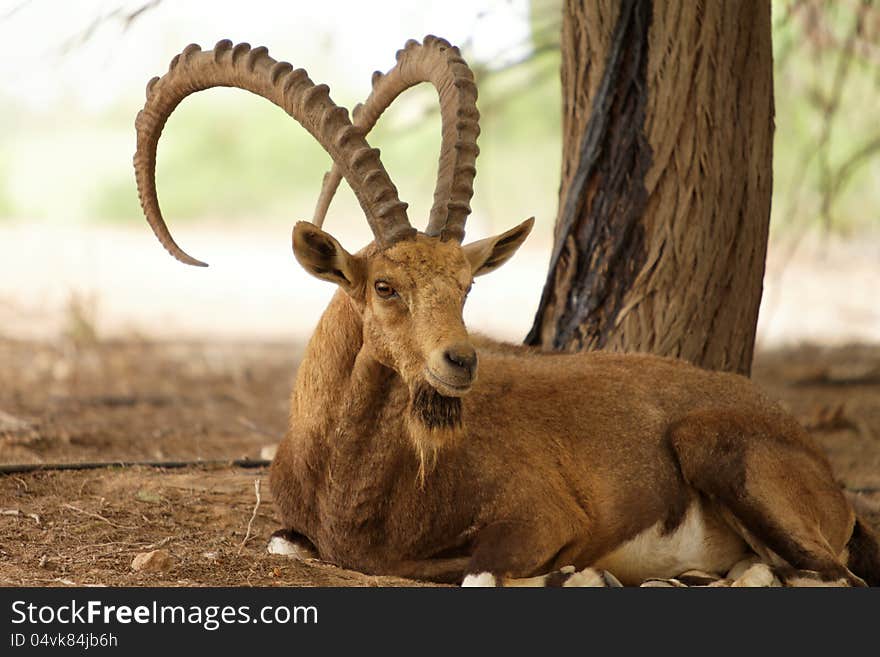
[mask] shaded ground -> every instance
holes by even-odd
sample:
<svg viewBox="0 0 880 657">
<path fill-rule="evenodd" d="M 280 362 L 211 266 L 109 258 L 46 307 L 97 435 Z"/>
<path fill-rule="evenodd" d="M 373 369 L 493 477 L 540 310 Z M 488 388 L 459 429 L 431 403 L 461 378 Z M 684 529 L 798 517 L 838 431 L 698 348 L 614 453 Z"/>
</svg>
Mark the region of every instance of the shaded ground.
<svg viewBox="0 0 880 657">
<path fill-rule="evenodd" d="M 0 340 L 0 463 L 32 463 L 61 461 L 259 458 L 262 449 L 277 442 L 285 427 L 288 394 L 302 348 L 288 344 L 221 344 L 73 341 L 55 344 Z M 317 563 L 304 564 L 265 554 L 266 539 L 277 527 L 265 469 L 197 466 L 178 470 L 138 468 L 0 475 L 0 585 L 98 584 L 119 585 L 365 585 L 409 583 L 393 578 L 373 578 Z M 801 419 L 829 455 L 841 482 L 875 527 L 880 525 L 880 347 L 855 346 L 828 350 L 809 348 L 760 354 L 753 373 L 757 381 Z M 136 573 L 129 566 L 137 553 L 162 547 L 175 559 L 171 570 L 157 574 Z M 261 502 L 255 515 L 254 479 L 260 479 Z M 250 539 L 244 541 L 252 515 Z"/>
<path fill-rule="evenodd" d="M 400 579 L 370 577 L 324 564 L 306 563 L 265 553 L 268 536 L 277 529 L 265 471 L 195 468 L 182 471 L 135 468 L 78 472 L 49 472 L 0 478 L 0 504 L 5 509 L 20 509 L 21 515 L 0 516 L 0 584 L 16 586 L 78 585 L 149 586 L 312 586 L 342 586 L 413 585 Z M 167 549 L 175 561 L 169 570 L 159 573 L 134 572 L 130 566 L 136 554 L 159 548 Z M 262 502 L 252 524 L 251 538 L 242 546 L 255 505 L 254 479 L 260 478 Z"/>
<path fill-rule="evenodd" d="M 290 345 L 153 343 L 149 342 L 103 342 L 27 343 L 0 340 L 0 410 L 29 425 L 0 438 L 0 463 L 57 461 L 134 460 L 258 457 L 262 445 L 277 442 L 283 432 L 288 410 L 288 397 L 301 349 Z"/>
</svg>

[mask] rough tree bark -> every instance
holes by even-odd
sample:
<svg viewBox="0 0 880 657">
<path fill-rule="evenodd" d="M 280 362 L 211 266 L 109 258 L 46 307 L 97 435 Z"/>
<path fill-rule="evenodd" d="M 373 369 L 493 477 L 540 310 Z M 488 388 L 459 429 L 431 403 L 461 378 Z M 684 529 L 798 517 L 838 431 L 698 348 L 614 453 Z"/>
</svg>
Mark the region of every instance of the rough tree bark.
<svg viewBox="0 0 880 657">
<path fill-rule="evenodd" d="M 660 0 L 565 0 L 562 31 L 563 165 L 555 245 L 541 302 L 527 342 L 547 349 L 645 351 L 684 358 L 706 368 L 749 373 L 764 271 L 772 182 L 773 99 L 770 6 L 766 0 L 667 2 Z"/>
</svg>

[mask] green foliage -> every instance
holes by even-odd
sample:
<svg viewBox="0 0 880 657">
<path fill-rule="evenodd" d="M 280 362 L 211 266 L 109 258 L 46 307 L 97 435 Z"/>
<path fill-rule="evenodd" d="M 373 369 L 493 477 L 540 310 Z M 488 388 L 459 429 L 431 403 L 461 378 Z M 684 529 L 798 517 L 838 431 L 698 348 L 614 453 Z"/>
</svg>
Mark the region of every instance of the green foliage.
<svg viewBox="0 0 880 657">
<path fill-rule="evenodd" d="M 299 219 L 310 216 L 329 158 L 310 135 L 284 113 L 259 98 L 229 90 L 213 90 L 187 100 L 168 121 L 158 150 L 157 181 L 162 208 L 169 221 L 205 218 Z M 482 122 L 481 150 L 474 205 L 492 227 L 502 227 L 533 213 L 552 226 L 559 172 L 559 80 L 550 72 L 559 69 L 556 54 L 480 81 Z M 410 208 L 411 219 L 421 226 L 428 214 L 435 182 L 440 141 L 440 124 L 435 91 L 427 87 L 410 91 L 383 116 L 369 140 L 382 150 L 382 160 Z M 127 165 L 98 180 L 91 190 L 88 216 L 104 220 L 141 220 L 132 170 Z M 351 201 L 351 192 L 345 189 L 339 195 Z"/>
<path fill-rule="evenodd" d="M 9 191 L 10 183 L 10 163 L 11 155 L 7 140 L 3 138 L 3 133 L 0 131 L 0 221 L 10 218 L 15 212 L 15 205 Z M 8 125 L 12 122 L 8 108 L 4 107 L 0 98 L 0 125 Z"/>
<path fill-rule="evenodd" d="M 773 230 L 797 231 L 818 226 L 849 232 L 877 226 L 880 215 L 880 71 L 876 51 L 879 8 L 870 6 L 873 18 L 850 40 L 863 4 L 803 0 L 773 3 L 776 112 L 774 171 Z M 236 90 L 220 89 L 201 93 L 184 102 L 169 121 L 159 147 L 157 179 L 163 211 L 170 222 L 204 218 L 287 221 L 309 217 L 329 158 L 306 131 L 270 103 Z M 131 164 L 134 142 L 133 120 L 141 99 L 132 97 L 101 116 L 88 116 L 62 106 L 37 115 L 0 104 L 0 125 L 15 127 L 0 132 L 0 217 L 14 213 L 66 222 L 74 220 L 142 221 Z M 534 213 L 541 229 L 550 229 L 556 213 L 560 169 L 559 0 L 532 0 L 530 7 L 532 57 L 498 72 L 474 62 L 479 87 L 482 134 L 473 208 L 487 230 L 497 230 Z M 383 150 L 382 157 L 404 200 L 410 203 L 412 221 L 422 224 L 431 204 L 439 144 L 439 119 L 434 91 L 426 87 L 410 91 L 388 111 L 369 139 Z M 343 187 L 339 200 L 343 208 L 353 207 L 353 194 Z"/>
<path fill-rule="evenodd" d="M 0 221 L 9 218 L 14 214 L 15 207 L 7 190 L 7 164 L 0 158 Z"/>
<path fill-rule="evenodd" d="M 319 189 L 321 172 L 329 165 L 329 159 L 311 137 L 280 110 L 258 98 L 225 90 L 212 90 L 188 101 L 173 114 L 163 133 L 157 158 L 157 185 L 160 190 L 163 212 L 177 221 L 209 216 L 221 218 L 272 215 L 289 215 L 309 196 L 314 197 Z M 140 215 L 132 170 L 126 169 L 98 184 L 91 204 L 96 216 L 105 219 L 126 219 Z"/>
<path fill-rule="evenodd" d="M 514 223 L 534 214 L 540 227 L 550 229 L 555 221 L 561 164 L 561 97 L 558 78 L 559 54 L 553 51 L 528 64 L 493 75 L 480 87 L 483 94 L 480 147 L 481 153 L 478 168 L 476 210 L 482 210 L 491 218 L 493 230 L 505 229 Z"/>
<path fill-rule="evenodd" d="M 811 2 L 774 4 L 774 38 L 776 125 L 774 156 L 774 201 L 772 229 L 777 232 L 800 231 L 817 227 L 847 233 L 877 227 L 880 214 L 880 129 L 876 119 L 880 112 L 880 63 L 871 42 L 877 38 L 880 9 L 854 3 Z"/>
</svg>

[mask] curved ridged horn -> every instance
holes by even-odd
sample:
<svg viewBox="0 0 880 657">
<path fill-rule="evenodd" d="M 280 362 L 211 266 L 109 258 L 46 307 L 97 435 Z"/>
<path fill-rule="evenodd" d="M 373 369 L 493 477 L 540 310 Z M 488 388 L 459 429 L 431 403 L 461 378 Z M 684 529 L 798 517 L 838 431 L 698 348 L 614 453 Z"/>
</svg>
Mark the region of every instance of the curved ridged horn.
<svg viewBox="0 0 880 657">
<path fill-rule="evenodd" d="M 374 126 L 381 115 L 402 92 L 422 82 L 430 82 L 437 90 L 440 102 L 442 135 L 437 181 L 426 234 L 463 241 L 465 222 L 470 212 L 470 200 L 473 194 L 473 180 L 476 172 L 475 161 L 479 151 L 476 142 L 479 132 L 479 113 L 476 107 L 477 91 L 472 72 L 456 48 L 443 39 L 428 35 L 421 44 L 411 39 L 397 54 L 397 64 L 386 74 L 374 72 L 371 93 L 364 103 L 355 107 L 352 116 L 354 125 L 366 135 Z M 321 226 L 342 176 L 342 170 L 335 164 L 324 178 L 313 221 L 316 225 Z"/>
<path fill-rule="evenodd" d="M 218 86 L 241 88 L 270 100 L 303 125 L 325 149 L 355 192 L 377 242 L 383 247 L 415 232 L 408 222 L 405 203 L 399 200 L 397 191 L 380 160 L 378 150 L 370 148 L 362 133 L 352 125 L 346 109 L 337 106 L 330 98 L 327 85 L 315 85 L 303 69 L 294 70 L 287 62 L 275 62 L 264 47 L 252 48 L 246 42 L 235 46 L 228 39 L 217 43 L 213 50 L 202 51 L 198 45 L 191 44 L 172 60 L 168 72 L 160 78 L 154 78 L 147 84 L 147 103 L 136 119 L 137 145 L 134 162 L 139 197 L 146 217 L 158 239 L 173 256 L 184 263 L 201 266 L 206 264 L 186 254 L 173 240 L 160 211 L 155 186 L 156 149 L 161 132 L 169 116 L 183 99 L 194 92 Z"/>
</svg>

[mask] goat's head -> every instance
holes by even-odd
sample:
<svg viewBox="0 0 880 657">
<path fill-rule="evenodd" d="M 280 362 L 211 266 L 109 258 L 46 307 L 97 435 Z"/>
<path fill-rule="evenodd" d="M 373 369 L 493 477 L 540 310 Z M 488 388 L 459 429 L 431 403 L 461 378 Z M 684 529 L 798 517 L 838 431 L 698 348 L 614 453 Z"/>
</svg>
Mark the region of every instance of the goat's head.
<svg viewBox="0 0 880 657">
<path fill-rule="evenodd" d="M 140 197 L 147 219 L 161 242 L 175 257 L 188 264 L 205 265 L 184 253 L 173 241 L 159 210 L 154 179 L 156 148 L 162 126 L 178 103 L 193 91 L 222 85 L 243 88 L 273 101 L 303 125 L 329 153 L 335 165 L 326 178 L 312 223 L 299 222 L 293 230 L 293 250 L 298 261 L 311 274 L 341 286 L 362 314 L 364 347 L 380 362 L 397 371 L 413 393 L 427 405 L 466 394 L 477 375 L 477 358 L 462 319 L 463 305 L 474 277 L 494 270 L 512 256 L 531 230 L 532 219 L 501 235 L 462 246 L 465 221 L 470 211 L 479 130 L 474 77 L 455 47 L 437 37 L 427 37 L 422 44 L 411 40 L 397 55 L 398 64 L 386 74 L 374 74 L 372 92 L 363 105 L 356 106 L 351 123 L 345 110 L 331 102 L 325 85 L 314 85 L 304 72 L 270 58 L 265 49 L 223 41 L 205 53 L 192 44 L 174 59 L 167 75 L 149 82 L 145 110 L 138 115 L 138 148 L 134 159 Z M 431 82 L 439 92 L 442 132 L 438 178 L 427 228 L 422 234 L 410 225 L 405 209 L 375 150 L 364 139 L 381 114 L 400 93 L 419 82 Z M 350 254 L 328 233 L 321 229 L 326 212 L 341 177 L 345 177 L 358 198 L 376 241 L 358 254 Z"/>
<path fill-rule="evenodd" d="M 293 249 L 299 263 L 314 276 L 337 284 L 354 299 L 363 316 L 365 346 L 378 361 L 396 370 L 414 393 L 427 384 L 444 396 L 458 397 L 468 392 L 477 372 L 477 357 L 462 319 L 463 306 L 474 277 L 493 271 L 511 257 L 527 236 L 532 226 L 530 219 L 506 233 L 462 246 L 454 240 L 444 240 L 419 233 L 398 241 L 383 249 L 369 248 L 358 254 L 349 254 L 332 236 L 308 222 L 299 222 L 293 232 Z"/>
</svg>

